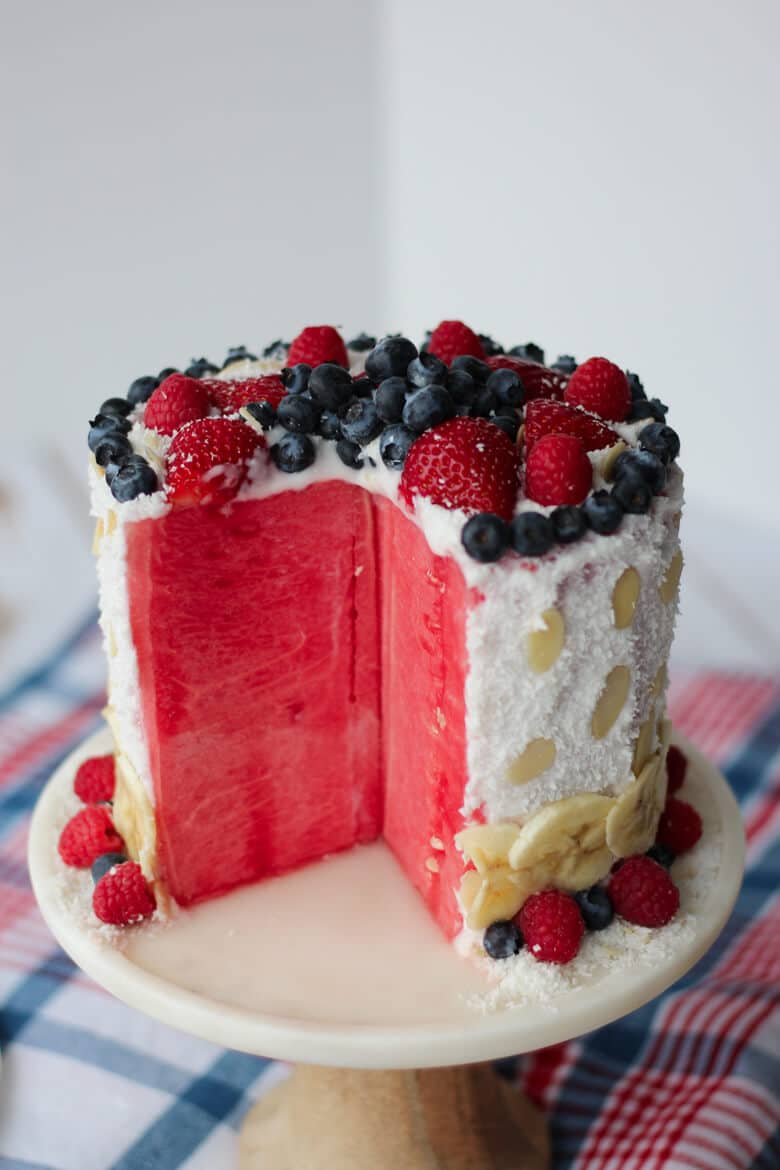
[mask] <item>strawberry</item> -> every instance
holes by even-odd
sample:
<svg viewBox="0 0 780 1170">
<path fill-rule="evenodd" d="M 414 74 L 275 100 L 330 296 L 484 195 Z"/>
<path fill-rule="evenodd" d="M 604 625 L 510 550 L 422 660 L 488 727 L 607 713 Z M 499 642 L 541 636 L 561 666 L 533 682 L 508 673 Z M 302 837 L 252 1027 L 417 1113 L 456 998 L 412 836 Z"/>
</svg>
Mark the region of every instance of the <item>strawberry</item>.
<svg viewBox="0 0 780 1170">
<path fill-rule="evenodd" d="M 593 357 L 581 364 L 570 377 L 564 396 L 566 402 L 574 406 L 580 406 L 603 419 L 618 421 L 625 420 L 629 412 L 631 401 L 630 387 L 626 374 L 617 365 L 602 357 Z"/>
<path fill-rule="evenodd" d="M 405 462 L 399 488 L 402 497 L 411 508 L 416 494 L 448 509 L 461 509 L 471 512 L 493 512 L 509 522 L 513 513 L 518 490 L 519 464 L 518 450 L 506 434 L 492 423 L 482 418 L 457 417 L 427 431 L 413 443 Z"/>
<path fill-rule="evenodd" d="M 535 444 L 526 461 L 525 488 L 527 497 L 543 505 L 556 505 L 579 504 L 585 499 L 592 485 L 592 467 L 581 439 L 571 435 L 551 434 L 539 439 Z"/>
<path fill-rule="evenodd" d="M 103 853 L 123 851 L 124 844 L 114 826 L 110 813 L 105 806 L 90 805 L 77 812 L 65 825 L 59 837 L 58 851 L 63 861 L 68 865 L 80 868 L 87 868 Z"/>
<path fill-rule="evenodd" d="M 91 757 L 85 760 L 78 768 L 74 781 L 74 792 L 85 804 L 96 804 L 113 799 L 115 786 L 115 766 L 113 754 L 108 754 L 98 757 Z"/>
<path fill-rule="evenodd" d="M 573 435 L 581 440 L 586 451 L 598 450 L 609 447 L 618 442 L 619 438 L 616 432 L 598 419 L 582 410 L 557 401 L 537 399 L 528 403 L 525 414 L 525 438 L 526 450 L 529 454 L 535 443 L 547 434 L 562 434 Z"/>
<path fill-rule="evenodd" d="M 114 925 L 130 925 L 152 915 L 156 907 L 155 897 L 143 874 L 140 866 L 135 861 L 125 861 L 113 867 L 96 883 L 93 893 L 93 909 L 97 917 L 103 922 Z"/>
<path fill-rule="evenodd" d="M 252 402 L 268 401 L 275 409 L 286 394 L 286 390 L 278 373 L 239 381 L 223 381 L 215 379 L 204 380 L 212 402 L 225 414 L 236 414 L 242 406 Z"/>
<path fill-rule="evenodd" d="M 210 402 L 208 389 L 197 379 L 176 373 L 167 377 L 152 393 L 145 406 L 143 420 L 146 426 L 163 434 L 172 435 L 187 423 L 203 417 L 208 413 Z"/>
<path fill-rule="evenodd" d="M 460 320 L 447 320 L 441 322 L 432 333 L 428 347 L 430 352 L 449 365 L 455 357 L 468 354 L 484 361 L 485 355 L 482 343 L 478 335 Z"/>
<path fill-rule="evenodd" d="M 333 363 L 348 368 L 349 364 L 346 348 L 340 333 L 332 326 L 323 325 L 321 326 L 309 326 L 303 329 L 291 343 L 287 356 L 286 365 L 291 366 L 301 363 L 305 363 L 312 367 L 325 363 Z"/>
<path fill-rule="evenodd" d="M 167 469 L 167 492 L 169 500 L 177 505 L 188 505 L 202 502 L 224 504 L 235 496 L 245 477 L 248 462 L 258 448 L 266 446 L 263 437 L 242 421 L 224 418 L 203 418 L 189 424 L 177 433 L 168 452 Z"/>
<path fill-rule="evenodd" d="M 562 400 L 568 380 L 566 376 L 539 363 L 510 355 L 501 354 L 488 357 L 487 364 L 493 369 L 510 369 L 517 373 L 523 387 L 526 402 L 541 398 Z"/>
</svg>

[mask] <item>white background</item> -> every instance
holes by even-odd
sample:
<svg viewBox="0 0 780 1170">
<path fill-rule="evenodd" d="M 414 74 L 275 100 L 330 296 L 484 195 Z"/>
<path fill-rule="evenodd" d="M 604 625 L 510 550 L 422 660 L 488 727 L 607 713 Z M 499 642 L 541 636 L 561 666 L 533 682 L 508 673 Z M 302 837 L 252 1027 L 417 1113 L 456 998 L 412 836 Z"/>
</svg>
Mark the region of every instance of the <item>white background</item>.
<svg viewBox="0 0 780 1170">
<path fill-rule="evenodd" d="M 551 353 L 605 354 L 639 372 L 649 390 L 671 404 L 670 422 L 681 432 L 690 501 L 684 531 L 688 564 L 677 653 L 682 661 L 777 667 L 780 662 L 777 439 L 780 423 L 777 363 L 780 88 L 776 64 L 780 11 L 774 0 L 557 3 L 332 0 L 328 3 L 108 3 L 104 0 L 4 3 L 1 86 L 3 182 L 1 187 L 3 348 L 0 522 L 16 541 L 20 512 L 9 528 L 24 471 L 55 475 L 58 492 L 80 510 L 82 481 L 73 477 L 89 412 L 140 374 L 205 353 L 219 359 L 230 344 L 258 345 L 317 321 L 419 334 L 445 316 L 460 316 L 508 344 L 534 338 Z M 82 546 L 40 511 L 24 525 L 28 549 L 48 547 L 61 595 L 89 598 L 93 580 Z"/>
</svg>

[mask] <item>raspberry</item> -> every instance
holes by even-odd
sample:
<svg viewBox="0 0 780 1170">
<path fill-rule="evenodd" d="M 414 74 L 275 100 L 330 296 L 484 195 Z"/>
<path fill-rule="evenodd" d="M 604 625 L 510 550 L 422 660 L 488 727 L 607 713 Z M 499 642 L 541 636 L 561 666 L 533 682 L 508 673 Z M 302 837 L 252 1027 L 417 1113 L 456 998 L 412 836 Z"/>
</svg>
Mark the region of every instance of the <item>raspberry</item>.
<svg viewBox="0 0 780 1170">
<path fill-rule="evenodd" d="M 179 374 L 173 374 L 168 377 L 154 390 L 145 407 L 143 419 L 146 426 L 163 434 L 172 435 L 187 423 L 204 417 L 208 412 L 210 403 L 208 391 L 201 382 L 196 379 Z"/>
<path fill-rule="evenodd" d="M 113 753 L 102 756 L 90 758 L 84 761 L 78 769 L 74 781 L 74 792 L 85 804 L 95 804 L 113 799 L 115 784 L 115 770 Z"/>
<path fill-rule="evenodd" d="M 305 327 L 292 342 L 288 351 L 286 364 L 289 368 L 301 362 L 313 367 L 325 363 L 333 363 L 348 368 L 349 363 L 345 344 L 339 332 L 332 326 L 323 325 Z"/>
<path fill-rule="evenodd" d="M 400 482 L 400 495 L 413 508 L 413 496 L 420 495 L 447 509 L 461 509 L 471 512 L 493 512 L 509 522 L 512 516 L 518 490 L 519 458 L 517 449 L 505 433 L 491 422 L 480 418 L 458 417 L 428 430 L 413 443 L 405 462 Z"/>
<path fill-rule="evenodd" d="M 428 351 L 449 365 L 456 356 L 469 355 L 484 361 L 485 355 L 482 343 L 478 335 L 460 320 L 447 320 L 441 322 L 432 333 L 428 347 Z"/>
<path fill-rule="evenodd" d="M 540 398 L 562 400 L 568 381 L 566 376 L 539 363 L 510 355 L 495 355 L 487 358 L 487 364 L 493 369 L 510 369 L 517 373 L 523 387 L 526 403 Z"/>
<path fill-rule="evenodd" d="M 124 850 L 124 843 L 115 828 L 110 813 L 105 807 L 92 805 L 81 810 L 70 819 L 63 829 L 59 838 L 58 849 L 61 858 L 66 864 L 79 868 L 86 868 L 92 865 L 96 858 L 106 852 L 118 852 Z"/>
<path fill-rule="evenodd" d="M 561 964 L 568 963 L 577 955 L 585 929 L 583 918 L 576 902 L 572 896 L 560 890 L 550 889 L 533 895 L 527 900 L 514 920 L 519 927 L 528 949 L 537 960 Z"/>
<path fill-rule="evenodd" d="M 548 434 L 563 434 L 575 436 L 581 440 L 586 451 L 594 451 L 612 446 L 620 440 L 617 433 L 598 419 L 582 410 L 551 400 L 538 399 L 528 403 L 525 414 L 525 443 L 528 454 L 537 441 Z"/>
<path fill-rule="evenodd" d="M 656 842 L 666 846 L 678 855 L 692 848 L 702 836 L 702 820 L 696 809 L 690 804 L 673 796 L 669 796 L 659 821 Z"/>
<path fill-rule="evenodd" d="M 684 782 L 687 770 L 688 762 L 687 758 L 684 754 L 676 745 L 671 745 L 668 750 L 666 761 L 666 766 L 668 781 L 667 793 L 672 794 L 681 788 Z"/>
<path fill-rule="evenodd" d="M 178 505 L 188 505 L 201 502 L 222 504 L 230 501 L 237 493 L 246 475 L 247 463 L 257 449 L 266 446 L 263 437 L 241 421 L 227 418 L 203 418 L 189 424 L 177 433 L 170 447 L 167 464 L 167 492 L 169 500 Z"/>
<path fill-rule="evenodd" d="M 287 392 L 278 373 L 260 377 L 236 381 L 222 381 L 215 379 L 204 380 L 201 384 L 206 386 L 212 402 L 225 414 L 236 414 L 243 405 L 254 402 L 268 401 L 275 409 Z"/>
<path fill-rule="evenodd" d="M 592 466 L 581 439 L 570 435 L 552 434 L 537 440 L 527 458 L 525 476 L 525 489 L 527 497 L 543 505 L 572 505 L 581 503 L 588 494 L 592 485 Z"/>
<path fill-rule="evenodd" d="M 629 412 L 631 401 L 630 387 L 625 373 L 615 364 L 602 357 L 595 357 L 589 359 L 578 367 L 570 377 L 564 396 L 566 402 L 574 406 L 581 406 L 604 419 L 618 421 L 625 420 Z"/>
<path fill-rule="evenodd" d="M 114 925 L 129 925 L 152 915 L 156 907 L 155 897 L 143 874 L 140 866 L 135 861 L 125 861 L 111 869 L 96 884 L 93 893 L 93 909 L 96 915 L 101 921 Z"/>
<path fill-rule="evenodd" d="M 665 925 L 673 918 L 679 907 L 679 892 L 664 868 L 648 856 L 634 856 L 626 860 L 610 877 L 608 891 L 616 913 L 627 921 L 645 927 L 655 927 Z"/>
</svg>

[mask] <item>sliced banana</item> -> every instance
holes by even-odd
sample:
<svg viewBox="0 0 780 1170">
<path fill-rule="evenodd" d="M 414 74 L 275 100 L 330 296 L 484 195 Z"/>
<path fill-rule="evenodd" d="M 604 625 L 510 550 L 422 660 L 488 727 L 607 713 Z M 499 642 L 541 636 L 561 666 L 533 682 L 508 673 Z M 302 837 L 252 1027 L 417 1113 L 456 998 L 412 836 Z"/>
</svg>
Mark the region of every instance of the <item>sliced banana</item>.
<svg viewBox="0 0 780 1170">
<path fill-rule="evenodd" d="M 506 865 L 509 852 L 520 831 L 519 825 L 511 822 L 472 826 L 458 833 L 455 839 L 456 845 L 475 866 L 480 874 L 497 867 Z"/>
<path fill-rule="evenodd" d="M 650 757 L 654 749 L 655 727 L 656 720 L 652 709 L 650 714 L 641 726 L 635 745 L 632 766 L 632 770 L 637 777 Z"/>
<path fill-rule="evenodd" d="M 524 884 L 522 876 L 504 867 L 493 871 L 488 875 L 481 875 L 475 871 L 469 871 L 463 875 L 460 890 L 461 902 L 466 913 L 465 920 L 468 927 L 475 930 L 485 929 L 494 922 L 511 918 L 516 914 L 532 891 Z"/>
<path fill-rule="evenodd" d="M 607 874 L 613 859 L 606 844 L 606 820 L 615 803 L 613 798 L 593 793 L 585 793 L 566 798 L 545 806 L 532 815 L 521 828 L 508 856 L 510 867 L 523 876 L 523 884 L 535 891 L 549 885 L 565 889 L 577 890 L 591 885 Z"/>
<path fill-rule="evenodd" d="M 664 750 L 654 754 L 647 762 L 638 776 L 618 798 L 606 820 L 606 841 L 613 854 L 619 858 L 645 852 L 652 845 L 656 835 L 658 822 L 665 803 L 667 782 L 665 769 L 663 765 Z"/>
</svg>

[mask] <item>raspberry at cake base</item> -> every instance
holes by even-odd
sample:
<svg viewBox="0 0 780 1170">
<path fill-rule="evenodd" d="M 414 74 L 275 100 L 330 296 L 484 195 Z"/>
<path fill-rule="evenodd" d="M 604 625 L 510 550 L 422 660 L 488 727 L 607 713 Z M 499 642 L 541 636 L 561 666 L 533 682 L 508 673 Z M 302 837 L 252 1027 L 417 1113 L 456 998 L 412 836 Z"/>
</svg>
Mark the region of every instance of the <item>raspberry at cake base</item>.
<svg viewBox="0 0 780 1170">
<path fill-rule="evenodd" d="M 552 888 L 574 894 L 606 882 L 616 861 L 650 849 L 666 797 L 666 665 L 674 629 L 681 558 L 678 533 L 683 488 L 674 435 L 638 383 L 601 358 L 566 371 L 547 368 L 537 353 L 489 354 L 482 341 L 448 353 L 445 322 L 419 356 L 392 339 L 343 355 L 316 351 L 326 327 L 305 332 L 286 350 L 165 378 L 112 415 L 109 407 L 91 425 L 91 482 L 103 630 L 109 667 L 107 715 L 116 744 L 115 825 L 162 907 L 171 901 L 186 906 L 383 836 L 447 937 L 474 940 L 495 923 L 511 922 L 533 896 Z M 232 464 L 219 453 L 223 424 L 224 418 L 252 439 Z M 391 390 L 400 393 L 398 420 L 387 417 Z M 506 467 L 512 468 L 511 503 L 506 505 Z M 559 403 L 545 432 L 546 402 Z M 199 433 L 218 446 L 204 456 Z M 131 483 L 140 466 L 142 491 Z"/>
</svg>

